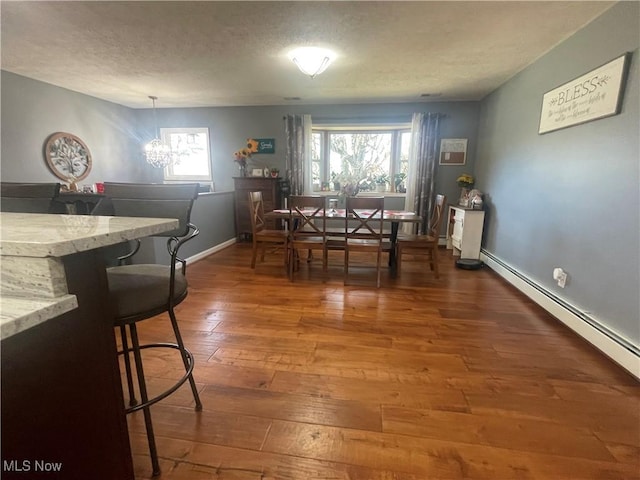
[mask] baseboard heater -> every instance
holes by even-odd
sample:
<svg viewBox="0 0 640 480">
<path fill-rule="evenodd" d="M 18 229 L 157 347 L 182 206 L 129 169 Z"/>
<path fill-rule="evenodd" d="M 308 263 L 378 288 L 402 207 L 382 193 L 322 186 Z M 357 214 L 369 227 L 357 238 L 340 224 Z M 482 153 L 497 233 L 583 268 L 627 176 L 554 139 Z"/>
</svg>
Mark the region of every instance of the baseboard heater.
<svg viewBox="0 0 640 480">
<path fill-rule="evenodd" d="M 488 266 L 516 288 L 597 348 L 636 377 L 640 379 L 640 348 L 599 322 L 595 319 L 531 280 L 491 253 L 483 249 L 481 249 L 481 258 Z"/>
</svg>

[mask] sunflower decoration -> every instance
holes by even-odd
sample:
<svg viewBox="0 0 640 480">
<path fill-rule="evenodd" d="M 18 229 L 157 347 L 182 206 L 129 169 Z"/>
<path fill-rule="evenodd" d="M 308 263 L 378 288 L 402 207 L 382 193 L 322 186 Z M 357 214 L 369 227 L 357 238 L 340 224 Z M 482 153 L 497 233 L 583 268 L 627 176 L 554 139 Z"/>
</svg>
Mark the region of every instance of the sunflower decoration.
<svg viewBox="0 0 640 480">
<path fill-rule="evenodd" d="M 246 147 L 239 150 L 234 153 L 234 161 L 240 164 L 241 168 L 242 167 L 246 166 L 248 158 L 251 158 L 252 154 L 258 152 L 258 143 L 255 139 L 248 138 Z"/>
<path fill-rule="evenodd" d="M 247 141 L 247 147 L 250 151 L 252 153 L 257 153 L 258 151 L 258 141 L 255 140 L 251 138 L 248 138 Z"/>
</svg>

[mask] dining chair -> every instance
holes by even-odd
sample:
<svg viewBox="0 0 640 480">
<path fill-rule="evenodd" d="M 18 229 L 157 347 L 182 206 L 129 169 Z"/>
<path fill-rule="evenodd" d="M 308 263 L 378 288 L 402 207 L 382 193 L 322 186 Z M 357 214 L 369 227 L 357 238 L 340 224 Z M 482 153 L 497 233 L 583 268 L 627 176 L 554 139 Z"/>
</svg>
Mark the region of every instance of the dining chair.
<svg viewBox="0 0 640 480">
<path fill-rule="evenodd" d="M 54 200 L 60 193 L 61 183 L 30 183 L 8 182 L 0 182 L 0 211 L 4 212 L 25 213 L 52 213 Z"/>
<path fill-rule="evenodd" d="M 428 227 L 425 234 L 398 234 L 396 245 L 397 251 L 397 273 L 400 273 L 403 254 L 418 255 L 424 255 L 428 256 L 430 268 L 434 273 L 435 278 L 439 278 L 438 261 L 438 245 L 441 226 L 444 215 L 444 210 L 446 203 L 446 196 L 438 193 L 429 222 Z"/>
<path fill-rule="evenodd" d="M 346 197 L 346 204 L 345 228 L 344 281 L 346 286 L 349 282 L 349 270 L 350 254 L 356 252 L 374 253 L 376 257 L 376 286 L 380 288 L 382 253 L 391 251 L 391 243 L 388 237 L 385 237 L 383 227 L 384 197 Z"/>
<path fill-rule="evenodd" d="M 202 406 L 193 376 L 194 362 L 193 354 L 184 346 L 174 308 L 187 297 L 186 262 L 179 254 L 181 247 L 199 234 L 198 228 L 190 222 L 191 209 L 197 196 L 198 184 L 129 184 L 104 182 L 105 194 L 111 201 L 116 216 L 138 217 L 173 218 L 180 220 L 176 230 L 155 235 L 167 238 L 166 246 L 170 257 L 168 264 L 130 264 L 141 246 L 138 240 L 132 251 L 120 257 L 120 265 L 107 269 L 109 295 L 115 310 L 115 326 L 119 328 L 122 339 L 122 349 L 118 354 L 123 354 L 130 400 L 126 412 L 143 411 L 152 465 L 153 475 L 158 475 L 160 471 L 150 409 L 152 405 L 174 393 L 182 385 L 188 380 L 194 398 L 196 411 L 200 411 Z M 179 351 L 185 371 L 184 375 L 171 387 L 150 399 L 148 395 L 141 353 L 144 349 L 169 348 Z M 149 319 L 168 312 L 176 343 L 153 343 L 140 345 L 136 326 L 138 322 Z M 139 404 L 135 397 L 130 359 L 130 354 L 133 354 L 141 400 Z"/>
<path fill-rule="evenodd" d="M 288 256 L 288 232 L 285 230 L 277 230 L 267 229 L 265 225 L 264 208 L 264 203 L 261 191 L 253 191 L 248 193 L 252 235 L 252 250 L 251 269 L 255 268 L 258 251 L 259 247 L 261 250 L 261 262 L 264 262 L 265 255 L 267 248 L 283 249 L 283 261 L 285 266 L 287 266 Z"/>
<path fill-rule="evenodd" d="M 299 268 L 299 250 L 303 249 L 309 251 L 318 250 L 322 251 L 323 272 L 327 270 L 326 227 L 326 204 L 324 196 L 301 196 L 291 195 L 289 199 L 290 218 L 288 267 L 290 280 L 294 281 L 294 271 Z"/>
</svg>

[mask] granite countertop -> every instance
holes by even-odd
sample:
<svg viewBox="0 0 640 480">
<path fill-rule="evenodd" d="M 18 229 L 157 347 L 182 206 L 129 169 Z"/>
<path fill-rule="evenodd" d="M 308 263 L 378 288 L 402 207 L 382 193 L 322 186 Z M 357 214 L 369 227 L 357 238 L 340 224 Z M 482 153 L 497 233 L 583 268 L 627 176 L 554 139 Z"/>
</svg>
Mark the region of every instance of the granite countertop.
<svg viewBox="0 0 640 480">
<path fill-rule="evenodd" d="M 101 216 L 12 213 L 1 213 L 0 218 L 0 255 L 8 255 L 24 257 L 57 257 L 119 243 L 123 241 L 149 236 L 177 228 L 179 220 L 154 218 Z"/>
<path fill-rule="evenodd" d="M 179 222 L 175 219 L 143 218 L 14 213 L 0 213 L 0 338 L 4 339 L 78 307 L 76 297 L 68 293 L 67 284 L 61 257 L 71 254 L 103 247 L 176 229 Z"/>
<path fill-rule="evenodd" d="M 73 295 L 66 294 L 52 299 L 31 299 L 15 297 L 4 297 L 0 298 L 0 340 L 2 340 L 46 321 L 74 309 L 78 306 L 77 298 Z"/>
</svg>

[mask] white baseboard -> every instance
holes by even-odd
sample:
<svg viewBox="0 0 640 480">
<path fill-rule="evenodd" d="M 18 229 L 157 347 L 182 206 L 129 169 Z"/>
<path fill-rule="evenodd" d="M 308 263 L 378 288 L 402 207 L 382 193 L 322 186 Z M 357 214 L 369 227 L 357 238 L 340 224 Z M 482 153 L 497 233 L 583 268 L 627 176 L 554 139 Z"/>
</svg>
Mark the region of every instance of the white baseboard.
<svg viewBox="0 0 640 480">
<path fill-rule="evenodd" d="M 203 259 L 210 255 L 211 255 L 237 242 L 235 237 L 215 246 L 203 251 L 196 254 L 190 257 L 186 258 L 187 264 L 192 263 Z"/>
<path fill-rule="evenodd" d="M 506 267 L 504 263 L 496 260 L 493 256 L 488 256 L 483 250 L 480 259 L 508 282 L 576 333 L 593 345 L 634 376 L 640 379 L 640 357 L 621 343 L 603 332 L 609 330 L 593 319 L 589 320 L 601 326 L 601 330 L 596 328 L 579 316 L 552 298 L 552 294 L 547 295 L 543 293 L 545 289 L 539 285 L 533 286 L 531 280 L 525 281 L 511 269 Z"/>
</svg>

